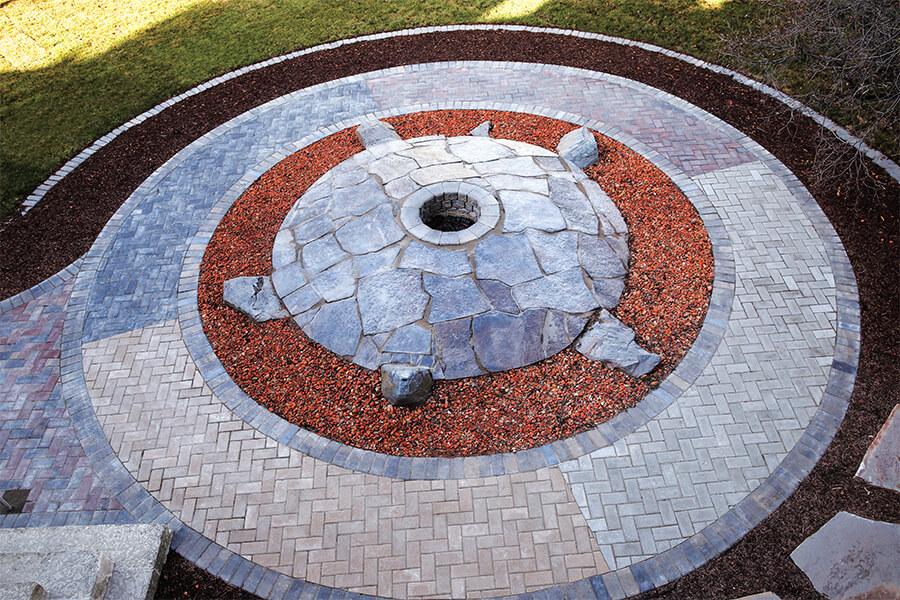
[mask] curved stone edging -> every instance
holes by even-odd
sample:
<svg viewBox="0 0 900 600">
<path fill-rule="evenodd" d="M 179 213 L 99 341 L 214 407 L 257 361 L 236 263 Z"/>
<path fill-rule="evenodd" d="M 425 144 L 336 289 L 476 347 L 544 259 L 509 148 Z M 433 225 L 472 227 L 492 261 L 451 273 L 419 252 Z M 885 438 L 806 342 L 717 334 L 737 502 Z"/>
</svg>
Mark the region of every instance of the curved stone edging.
<svg viewBox="0 0 900 600">
<path fill-rule="evenodd" d="M 189 352 L 214 393 L 228 408 L 262 433 L 312 457 L 352 470 L 394 478 L 435 480 L 518 473 L 555 465 L 613 444 L 649 421 L 673 403 L 694 381 L 712 357 L 724 333 L 733 298 L 734 264 L 730 239 L 724 225 L 703 191 L 679 169 L 657 153 L 613 127 L 569 113 L 513 104 L 454 102 L 452 107 L 440 103 L 400 108 L 375 114 L 376 119 L 417 112 L 446 109 L 493 110 L 528 113 L 558 119 L 589 128 L 632 149 L 665 173 L 697 210 L 711 241 L 714 259 L 714 279 L 710 302 L 703 324 L 691 347 L 671 374 L 635 406 L 587 431 L 534 448 L 508 453 L 455 458 L 395 456 L 349 446 L 294 425 L 268 410 L 249 396 L 228 376 L 203 331 L 197 303 L 200 267 L 205 249 L 220 222 L 232 205 L 260 175 L 273 167 L 285 157 L 335 132 L 357 124 L 359 119 L 347 120 L 283 147 L 254 167 L 221 197 L 191 242 L 191 249 L 185 256 L 179 288 L 179 319 Z"/>
<path fill-rule="evenodd" d="M 836 353 L 823 402 L 799 442 L 763 484 L 714 523 L 682 544 L 655 557 L 609 574 L 581 581 L 553 591 L 577 590 L 581 594 L 591 590 L 598 596 L 622 597 L 627 593 L 662 585 L 708 560 L 732 544 L 787 496 L 812 467 L 827 445 L 839 425 L 849 398 L 858 355 L 859 321 L 854 278 L 845 254 L 830 224 L 800 183 L 779 163 L 772 158 L 777 169 L 787 175 L 791 189 L 809 202 L 801 208 L 814 213 L 810 218 L 826 245 L 837 285 L 838 328 Z M 174 518 L 134 481 L 114 455 L 110 457 L 104 452 L 110 447 L 89 435 L 85 448 L 103 475 L 109 474 L 118 496 L 129 499 L 125 506 L 134 514 L 167 522 Z M 245 560 L 204 539 L 197 539 L 181 527 L 181 553 L 197 556 L 196 562 L 228 581 L 248 583 L 247 574 L 259 571 L 245 569 Z M 80 316 L 68 314 L 63 349 L 64 383 L 77 384 L 78 375 L 72 370 L 80 360 L 80 332 L 84 314 L 82 308 Z M 79 436 L 85 441 L 83 433 L 90 434 L 97 419 L 90 414 L 90 400 L 73 387 L 71 391 L 63 387 L 72 414 L 78 413 Z M 99 239 L 97 245 L 88 254 L 95 259 L 83 281 L 80 273 L 73 297 L 73 309 L 84 305 L 91 277 L 104 248 Z M 279 580 L 278 587 L 296 592 L 308 584 Z M 125 471 L 125 478 L 120 477 L 116 471 Z M 78 339 L 73 339 L 73 329 L 78 332 Z M 265 572 L 258 577 L 270 577 Z"/>
<path fill-rule="evenodd" d="M 407 29 L 371 34 L 323 44 L 285 54 L 239 68 L 202 83 L 153 107 L 107 133 L 69 160 L 26 197 L 21 210 L 22 215 L 35 206 L 55 185 L 87 159 L 124 132 L 179 102 L 225 82 L 250 72 L 305 55 L 327 50 L 350 44 L 384 39 L 392 37 L 467 30 L 491 30 L 518 31 L 579 37 L 638 48 L 671 57 L 710 71 L 728 76 L 740 83 L 760 92 L 813 119 L 816 123 L 832 132 L 841 140 L 856 148 L 896 180 L 900 182 L 900 166 L 882 153 L 831 120 L 803 104 L 785 93 L 730 69 L 655 45 L 607 35 L 565 29 L 496 24 L 438 26 Z"/>
<path fill-rule="evenodd" d="M 57 288 L 67 282 L 78 273 L 81 265 L 82 257 L 62 269 L 58 272 L 39 283 L 21 292 L 0 301 L 0 315 L 17 307 L 28 303 L 35 298 L 45 293 Z"/>
</svg>

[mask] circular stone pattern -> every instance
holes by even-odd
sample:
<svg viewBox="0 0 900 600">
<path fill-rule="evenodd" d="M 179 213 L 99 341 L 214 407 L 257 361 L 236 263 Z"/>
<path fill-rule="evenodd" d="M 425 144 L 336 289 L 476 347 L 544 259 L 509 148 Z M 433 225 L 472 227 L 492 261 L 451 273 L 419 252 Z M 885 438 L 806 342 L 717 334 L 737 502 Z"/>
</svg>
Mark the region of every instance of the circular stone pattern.
<svg viewBox="0 0 900 600">
<path fill-rule="evenodd" d="M 615 308 L 622 291 L 629 257 L 625 222 L 608 196 L 577 167 L 545 148 L 517 141 L 469 136 L 431 136 L 380 143 L 341 163 L 318 180 L 293 205 L 276 236 L 272 255 L 274 288 L 304 333 L 335 353 L 371 370 L 389 362 L 431 367 L 435 378 L 452 379 L 517 368 L 550 357 L 573 343 L 597 307 Z"/>
</svg>

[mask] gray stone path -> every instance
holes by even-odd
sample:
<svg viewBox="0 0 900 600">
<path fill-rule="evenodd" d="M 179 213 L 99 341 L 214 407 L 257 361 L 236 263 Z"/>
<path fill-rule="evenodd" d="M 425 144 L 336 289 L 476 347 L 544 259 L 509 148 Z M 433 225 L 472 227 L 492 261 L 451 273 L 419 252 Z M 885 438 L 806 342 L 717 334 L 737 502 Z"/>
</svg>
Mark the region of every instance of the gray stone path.
<svg viewBox="0 0 900 600">
<path fill-rule="evenodd" d="M 173 547 L 212 572 L 269 598 L 318 589 L 300 581 L 406 597 L 508 594 L 558 584 L 555 595 L 621 597 L 674 579 L 730 545 L 781 501 L 813 465 L 841 420 L 855 371 L 858 331 L 853 278 L 836 237 L 812 200 L 782 166 L 741 134 L 687 104 L 645 86 L 603 74 L 546 66 L 478 63 L 420 65 L 359 76 L 291 94 L 235 119 L 182 151 L 139 188 L 108 225 L 85 260 L 68 304 L 61 353 L 63 395 L 87 457 L 114 495 L 136 520 L 165 522 L 176 531 Z M 418 462 L 400 474 L 385 457 L 383 476 L 327 463 L 347 457 L 349 448 L 312 458 L 290 445 L 290 430 L 273 417 L 242 418 L 246 411 L 211 392 L 228 383 L 214 359 L 198 359 L 189 349 L 201 342 L 188 308 L 197 301 L 178 289 L 196 275 L 182 269 L 204 250 L 194 235 L 265 168 L 296 143 L 377 113 L 455 106 L 517 109 L 589 123 L 641 152 L 667 171 L 695 203 L 709 202 L 723 223 L 735 258 L 735 274 L 716 284 L 734 290 L 722 320 L 704 325 L 722 334 L 708 364 L 692 363 L 663 386 L 674 402 L 639 406 L 616 421 L 617 443 L 604 444 L 605 428 L 566 443 L 569 452 L 562 464 L 530 468 L 507 455 L 488 462 Z M 495 464 L 497 472 L 465 472 L 474 464 Z M 437 478 L 414 477 L 421 464 Z"/>
</svg>

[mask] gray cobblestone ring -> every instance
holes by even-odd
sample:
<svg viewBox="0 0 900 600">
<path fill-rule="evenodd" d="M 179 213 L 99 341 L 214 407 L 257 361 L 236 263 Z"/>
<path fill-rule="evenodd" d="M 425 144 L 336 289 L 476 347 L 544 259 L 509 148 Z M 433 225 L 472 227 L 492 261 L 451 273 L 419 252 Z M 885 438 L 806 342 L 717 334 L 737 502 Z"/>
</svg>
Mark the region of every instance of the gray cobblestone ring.
<svg viewBox="0 0 900 600">
<path fill-rule="evenodd" d="M 533 592 L 545 597 L 621 598 L 662 585 L 698 567 L 735 543 L 785 499 L 813 467 L 843 419 L 856 373 L 860 325 L 854 276 L 840 242 L 816 202 L 786 168 L 750 138 L 691 104 L 647 86 L 602 73 L 549 65 L 462 62 L 418 65 L 362 74 L 294 92 L 236 118 L 185 147 L 134 191 L 77 267 L 0 305 L 0 317 L 25 355 L 3 363 L 12 398 L 53 411 L 52 428 L 25 434 L 35 481 L 46 483 L 32 513 L 2 516 L 3 527 L 125 520 L 165 523 L 173 530 L 176 551 L 217 576 L 266 598 L 316 596 L 351 599 L 361 593 L 394 597 L 497 596 Z M 197 311 L 197 278 L 202 251 L 228 207 L 257 177 L 288 154 L 330 133 L 374 117 L 440 108 L 481 108 L 538 113 L 592 127 L 639 152 L 666 172 L 696 205 L 714 240 L 716 275 L 710 312 L 697 341 L 675 373 L 639 405 L 592 430 L 541 448 L 510 454 L 449 459 L 395 457 L 350 448 L 288 424 L 254 402 L 232 382 L 206 340 Z M 283 57 L 218 79 L 156 108 L 161 111 L 185 97 Z M 126 123 L 78 158 L 82 160 L 117 134 L 156 113 Z M 2 479 L 12 481 L 22 463 L 2 463 Z M 561 34 L 634 46 L 634 42 L 556 31 Z M 50 433 L 80 443 L 42 445 Z M 78 489 L 92 490 L 89 501 L 75 495 Z M 44 361 L 53 349 L 62 358 Z M 534 535 L 504 536 L 526 529 Z"/>
<path fill-rule="evenodd" d="M 314 341 L 370 370 L 390 362 L 431 368 L 435 378 L 461 378 L 520 367 L 547 358 L 569 346 L 582 331 L 595 308 L 615 308 L 623 289 L 628 259 L 627 228 L 616 206 L 578 166 L 544 148 L 516 141 L 468 136 L 456 137 L 431 136 L 407 140 L 381 140 L 329 171 L 307 190 L 286 216 L 273 246 L 273 286 L 295 320 Z"/>
</svg>

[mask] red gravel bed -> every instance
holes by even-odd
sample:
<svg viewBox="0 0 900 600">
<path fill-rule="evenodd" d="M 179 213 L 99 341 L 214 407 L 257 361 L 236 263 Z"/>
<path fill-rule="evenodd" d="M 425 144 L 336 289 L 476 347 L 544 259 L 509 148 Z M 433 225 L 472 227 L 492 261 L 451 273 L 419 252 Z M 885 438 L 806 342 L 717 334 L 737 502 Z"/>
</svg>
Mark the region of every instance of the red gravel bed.
<svg viewBox="0 0 900 600">
<path fill-rule="evenodd" d="M 247 394 L 287 420 L 335 440 L 361 448 L 407 456 L 462 456 L 520 450 L 564 438 L 597 424 L 634 405 L 680 362 L 699 330 L 708 305 L 713 273 L 711 246 L 703 224 L 690 202 L 661 171 L 632 151 L 598 134 L 603 160 L 588 173 L 608 191 L 630 226 L 632 261 L 617 316 L 634 329 L 641 344 L 662 356 L 661 366 L 649 376 L 638 380 L 585 358 L 570 348 L 538 364 L 510 371 L 468 379 L 437 382 L 431 401 L 415 409 L 395 409 L 378 395 L 378 373 L 358 367 L 309 340 L 291 319 L 257 324 L 222 303 L 222 283 L 229 278 L 271 272 L 271 246 L 281 222 L 297 198 L 326 170 L 362 149 L 352 130 L 343 130 L 285 159 L 255 182 L 235 203 L 215 232 L 200 268 L 199 303 L 205 331 L 228 373 Z M 527 142 L 552 149 L 574 125 L 538 116 L 488 111 L 434 111 L 389 119 L 404 138 L 433 134 L 461 135 L 488 118 L 494 123 L 493 136 Z"/>
</svg>

